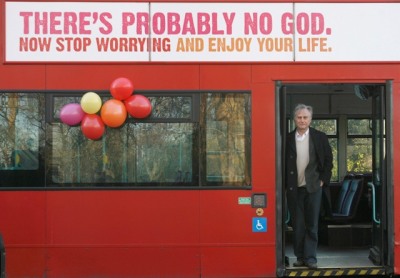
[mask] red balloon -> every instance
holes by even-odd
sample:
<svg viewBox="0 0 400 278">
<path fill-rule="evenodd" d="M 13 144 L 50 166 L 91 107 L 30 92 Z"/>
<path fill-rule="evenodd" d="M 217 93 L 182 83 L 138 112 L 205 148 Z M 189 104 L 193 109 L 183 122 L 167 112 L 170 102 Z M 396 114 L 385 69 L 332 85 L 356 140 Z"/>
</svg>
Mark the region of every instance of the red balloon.
<svg viewBox="0 0 400 278">
<path fill-rule="evenodd" d="M 115 99 L 111 99 L 106 101 L 103 105 L 101 109 L 101 117 L 105 125 L 109 126 L 110 127 L 118 127 L 122 125 L 125 121 L 127 116 L 127 112 L 124 104 L 122 101 Z"/>
<path fill-rule="evenodd" d="M 105 126 L 101 118 L 101 117 L 96 114 L 86 114 L 83 118 L 81 124 L 81 129 L 83 134 L 89 139 L 95 140 L 100 139 L 103 135 L 105 128 Z"/>
<path fill-rule="evenodd" d="M 131 81 L 127 78 L 123 77 L 121 77 L 114 80 L 111 85 L 110 90 L 111 95 L 116 99 L 121 100 L 127 99 L 128 97 L 132 95 L 133 91 L 133 85 Z"/>
<path fill-rule="evenodd" d="M 142 95 L 135 94 L 130 97 L 124 101 L 126 109 L 131 116 L 135 118 L 144 118 L 148 117 L 151 113 L 152 109 L 152 106 L 150 100 L 146 97 Z"/>
</svg>

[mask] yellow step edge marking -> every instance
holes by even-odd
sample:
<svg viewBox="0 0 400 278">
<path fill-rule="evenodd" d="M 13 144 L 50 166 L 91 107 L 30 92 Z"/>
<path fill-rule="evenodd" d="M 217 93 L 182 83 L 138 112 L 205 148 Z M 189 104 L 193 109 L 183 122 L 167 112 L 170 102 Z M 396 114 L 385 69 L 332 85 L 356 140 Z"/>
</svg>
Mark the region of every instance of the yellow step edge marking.
<svg viewBox="0 0 400 278">
<path fill-rule="evenodd" d="M 328 270 L 324 270 L 319 270 L 287 270 L 285 274 L 289 277 L 318 277 L 325 276 L 323 277 L 342 276 L 346 275 L 349 276 L 356 276 L 379 275 L 384 275 L 386 270 L 382 269 L 342 269 Z"/>
<path fill-rule="evenodd" d="M 371 271 L 371 275 L 377 275 L 378 274 L 380 270 L 376 269 L 377 270 L 373 270 Z"/>
<path fill-rule="evenodd" d="M 356 274 L 356 270 L 349 270 L 348 273 L 348 275 L 355 275 Z"/>
</svg>

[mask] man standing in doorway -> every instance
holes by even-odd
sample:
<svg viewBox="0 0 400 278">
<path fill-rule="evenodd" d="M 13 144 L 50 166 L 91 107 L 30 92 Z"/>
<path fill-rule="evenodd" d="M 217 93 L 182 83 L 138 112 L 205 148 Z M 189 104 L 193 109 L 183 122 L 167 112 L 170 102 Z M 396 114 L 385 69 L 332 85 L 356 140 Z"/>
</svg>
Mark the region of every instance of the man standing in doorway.
<svg viewBox="0 0 400 278">
<path fill-rule="evenodd" d="M 298 260 L 293 263 L 293 266 L 298 267 L 305 266 L 311 269 L 317 269 L 317 257 L 316 253 L 318 244 L 318 225 L 322 195 L 322 186 L 329 186 L 333 166 L 332 162 L 333 158 L 327 135 L 322 132 L 310 127 L 313 112 L 312 107 L 302 104 L 298 104 L 294 110 L 294 120 L 296 129 L 288 134 L 286 145 L 286 190 L 288 206 L 291 217 L 291 221 L 294 234 L 293 240 L 294 248 L 294 253 Z"/>
</svg>

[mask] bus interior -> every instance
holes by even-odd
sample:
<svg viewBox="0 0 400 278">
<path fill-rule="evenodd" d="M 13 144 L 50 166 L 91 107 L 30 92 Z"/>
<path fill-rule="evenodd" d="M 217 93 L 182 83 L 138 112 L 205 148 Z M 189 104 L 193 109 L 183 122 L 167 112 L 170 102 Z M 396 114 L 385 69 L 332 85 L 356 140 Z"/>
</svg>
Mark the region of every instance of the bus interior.
<svg viewBox="0 0 400 278">
<path fill-rule="evenodd" d="M 319 227 L 318 267 L 327 269 L 350 268 L 366 268 L 386 265 L 393 259 L 388 257 L 388 236 L 385 232 L 391 225 L 391 219 L 387 214 L 387 208 L 390 203 L 390 198 L 386 198 L 391 191 L 390 183 L 390 146 L 385 134 L 389 134 L 390 122 L 390 83 L 362 84 L 358 83 L 344 84 L 286 84 L 278 83 L 279 102 L 277 105 L 281 111 L 280 121 L 282 154 L 285 152 L 284 147 L 285 134 L 294 129 L 293 110 L 296 104 L 303 103 L 313 107 L 313 117 L 311 126 L 323 131 L 327 134 L 332 148 L 333 156 L 333 166 L 331 183 L 327 189 L 323 191 Z M 296 259 L 293 253 L 292 244 L 292 230 L 290 224 L 290 214 L 283 208 L 282 213 L 282 229 L 283 245 L 282 263 L 289 270 L 297 269 L 292 264 Z M 285 199 L 283 189 L 281 199 L 284 205 Z M 284 169 L 284 161 L 282 161 L 282 169 Z M 281 182 L 284 186 L 284 176 Z"/>
</svg>

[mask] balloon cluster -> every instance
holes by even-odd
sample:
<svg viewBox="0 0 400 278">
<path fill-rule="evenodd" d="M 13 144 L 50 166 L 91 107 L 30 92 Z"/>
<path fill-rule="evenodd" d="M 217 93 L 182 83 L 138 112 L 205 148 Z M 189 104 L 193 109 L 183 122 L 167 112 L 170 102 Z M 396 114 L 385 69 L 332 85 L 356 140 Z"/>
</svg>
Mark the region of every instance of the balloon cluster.
<svg viewBox="0 0 400 278">
<path fill-rule="evenodd" d="M 93 92 L 87 92 L 82 97 L 80 103 L 72 103 L 64 105 L 60 112 L 60 118 L 62 122 L 70 126 L 75 126 L 80 124 L 82 132 L 88 139 L 97 140 L 103 136 L 106 126 L 113 128 L 121 127 L 124 123 L 129 113 L 130 117 L 142 119 L 147 117 L 151 114 L 152 108 L 150 101 L 147 97 L 138 94 L 134 94 L 134 90 L 132 82 L 128 78 L 121 77 L 114 80 L 110 87 L 110 92 L 113 98 L 108 100 L 103 103 L 99 95 Z"/>
</svg>

